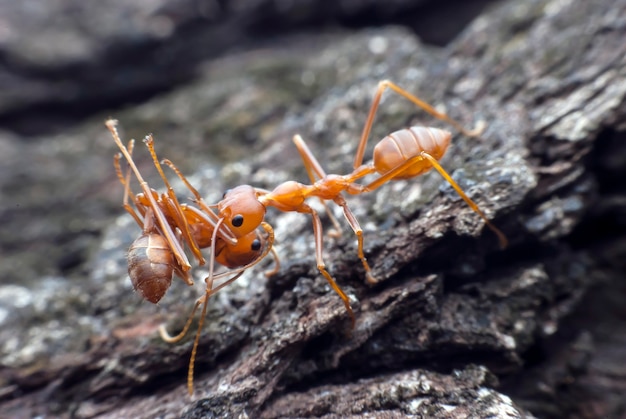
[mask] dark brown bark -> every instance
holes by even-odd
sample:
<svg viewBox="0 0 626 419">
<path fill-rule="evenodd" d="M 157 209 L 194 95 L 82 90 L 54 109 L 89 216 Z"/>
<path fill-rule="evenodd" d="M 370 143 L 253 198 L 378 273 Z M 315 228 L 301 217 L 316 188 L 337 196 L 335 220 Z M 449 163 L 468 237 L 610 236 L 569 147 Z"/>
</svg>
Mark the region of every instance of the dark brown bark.
<svg viewBox="0 0 626 419">
<path fill-rule="evenodd" d="M 173 331 L 181 327 L 201 288 L 188 288 L 177 279 L 157 308 L 131 292 L 123 252 L 141 229 L 125 216 L 107 230 L 90 260 L 65 278 L 40 278 L 31 285 L 4 285 L 0 291 L 7 316 L 2 331 L 1 412 L 8 416 L 57 415 L 67 417 L 408 417 L 620 417 L 626 408 L 622 399 L 626 356 L 623 320 L 626 193 L 623 182 L 626 164 L 626 4 L 623 0 L 502 2 L 483 14 L 446 48 L 425 47 L 407 30 L 389 27 L 346 34 L 302 35 L 283 45 L 215 59 L 194 82 L 132 110 L 115 112 L 121 126 L 137 136 L 154 132 L 157 151 L 194 175 L 191 181 L 214 203 L 225 189 L 243 183 L 270 189 L 282 181 L 307 179 L 290 136 L 300 133 L 329 173 L 346 173 L 377 82 L 386 77 L 435 105 L 445 105 L 448 113 L 468 127 L 483 119 L 488 127 L 479 140 L 456 135 L 442 164 L 508 237 L 509 247 L 500 250 L 495 236 L 436 173 L 349 198 L 349 203 L 365 230 L 365 251 L 379 284 L 367 286 L 351 232 L 325 242 L 325 260 L 330 272 L 352 299 L 358 323 L 353 331 L 342 303 L 316 270 L 310 221 L 304 214 L 269 212 L 266 220 L 275 226 L 282 269 L 268 280 L 260 269 L 253 270 L 212 299 L 196 363 L 196 394 L 188 398 L 184 380 L 193 336 L 176 346 L 161 342 L 155 332 L 162 321 Z M 101 208 L 84 211 L 93 217 L 118 204 L 122 192 L 109 165 L 114 148 L 101 119 L 47 142 L 54 151 L 87 139 L 96 146 L 83 162 L 94 170 L 85 179 L 71 202 Z M 373 127 L 375 139 L 412 124 L 442 126 L 389 92 Z M 146 177 L 160 187 L 146 151 L 139 146 L 134 153 Z M 67 178 L 51 175 L 50 184 Z M 63 150 L 51 155 L 63 162 Z M 220 159 L 236 162 L 221 168 Z M 100 184 L 96 194 L 87 188 Z"/>
</svg>

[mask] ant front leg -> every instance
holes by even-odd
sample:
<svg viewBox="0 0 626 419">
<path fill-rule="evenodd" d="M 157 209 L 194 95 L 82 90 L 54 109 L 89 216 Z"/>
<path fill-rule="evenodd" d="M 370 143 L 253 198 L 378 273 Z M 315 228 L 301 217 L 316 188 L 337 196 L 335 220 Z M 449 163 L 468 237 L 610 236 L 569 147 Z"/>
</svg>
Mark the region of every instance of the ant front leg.
<svg viewBox="0 0 626 419">
<path fill-rule="evenodd" d="M 199 320 L 197 331 L 195 336 L 188 368 L 188 394 L 193 395 L 193 379 L 195 363 L 200 337 L 207 311 L 208 301 L 210 297 L 223 287 L 231 283 L 242 275 L 244 271 L 241 271 L 215 289 L 210 289 L 209 286 L 208 276 L 205 280 L 207 283 L 207 288 L 204 295 L 197 299 L 187 320 L 181 332 L 172 337 L 166 330 L 165 325 L 160 325 L 158 330 L 162 340 L 168 343 L 177 343 L 185 337 L 191 327 L 194 318 L 198 308 L 202 305 L 202 309 Z"/>
<path fill-rule="evenodd" d="M 447 115 L 438 111 L 431 105 L 410 93 L 389 80 L 383 80 L 379 82 L 366 122 L 355 155 L 353 166 L 355 169 L 362 165 L 363 159 L 368 138 L 370 134 L 375 116 L 378 109 L 383 92 L 388 88 L 392 89 L 396 93 L 408 100 L 435 118 L 442 120 L 450 124 L 466 136 L 475 137 L 481 134 L 484 129 L 484 122 L 481 121 L 473 130 L 468 131 L 458 122 Z"/>
</svg>

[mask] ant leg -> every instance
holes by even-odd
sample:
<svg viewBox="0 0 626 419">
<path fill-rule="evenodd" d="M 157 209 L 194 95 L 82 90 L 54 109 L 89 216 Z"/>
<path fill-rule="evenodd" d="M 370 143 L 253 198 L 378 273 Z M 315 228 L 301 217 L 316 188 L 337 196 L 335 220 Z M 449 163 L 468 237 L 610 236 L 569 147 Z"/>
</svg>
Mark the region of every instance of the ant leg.
<svg viewBox="0 0 626 419">
<path fill-rule="evenodd" d="M 404 162 L 393 169 L 380 176 L 368 184 L 367 185 L 351 184 L 348 190 L 350 194 L 358 194 L 366 192 L 371 192 L 395 178 L 399 174 L 406 170 L 408 168 L 412 167 L 416 162 L 424 160 L 424 157 L 420 154 L 419 154 L 404 161 Z"/>
<path fill-rule="evenodd" d="M 130 165 L 127 164 L 127 169 L 124 176 L 122 172 L 120 161 L 122 154 L 118 152 L 114 157 L 114 165 L 116 174 L 120 182 L 124 187 L 123 208 L 129 213 L 130 213 L 140 226 L 143 226 L 143 221 L 141 221 L 141 217 L 145 218 L 146 210 L 144 205 L 140 203 L 138 197 L 134 194 L 130 188 L 130 178 L 131 174 Z M 134 149 L 134 140 L 130 139 L 128 143 L 127 148 L 131 157 Z M 136 211 L 129 205 L 129 200 L 135 204 Z"/>
<path fill-rule="evenodd" d="M 298 150 L 308 174 L 311 181 L 311 183 L 315 183 L 316 179 L 315 174 L 319 179 L 327 175 L 320 164 L 299 134 L 298 134 L 293 137 L 293 141 Z"/>
<path fill-rule="evenodd" d="M 194 196 L 195 201 L 207 215 L 203 218 L 214 227 L 218 223 L 219 218 L 209 207 L 204 201 L 197 189 L 191 185 L 187 178 L 180 171 L 169 159 L 162 159 L 160 163 L 167 165 L 180 179 Z M 222 224 L 220 228 L 220 237 L 236 245 L 236 236 L 229 230 L 227 226 Z"/>
<path fill-rule="evenodd" d="M 209 261 L 209 275 L 205 280 L 206 286 L 205 295 L 198 301 L 202 300 L 203 305 L 192 349 L 192 351 L 188 368 L 188 378 L 187 382 L 189 395 L 193 395 L 193 378 L 195 363 L 200 337 L 207 311 L 209 297 L 212 295 L 213 291 L 214 274 L 215 256 L 215 245 L 217 238 L 217 234 L 220 226 L 224 220 L 221 218 L 216 225 L 214 229 L 211 241 L 212 245 L 210 258 Z M 232 280 L 238 278 L 243 272 L 243 271 L 233 277 Z"/>
<path fill-rule="evenodd" d="M 328 282 L 334 291 L 340 296 L 351 319 L 352 327 L 353 329 L 356 322 L 354 313 L 351 307 L 349 298 L 338 285 L 332 277 L 326 270 L 322 252 L 323 250 L 323 234 L 321 221 L 316 211 L 307 206 L 303 206 L 300 212 L 307 212 L 312 216 L 315 241 L 317 267 L 320 272 Z"/>
<path fill-rule="evenodd" d="M 166 332 L 162 325 L 159 329 L 162 339 L 168 342 L 177 342 L 185 336 L 191 326 L 192 320 L 198 307 L 202 304 L 203 305 L 196 334 L 193 345 L 188 370 L 188 394 L 193 395 L 193 379 L 195 364 L 200 337 L 207 311 L 208 301 L 210 297 L 226 286 L 232 283 L 243 274 L 245 270 L 255 265 L 266 256 L 271 251 L 273 251 L 274 233 L 272 227 L 267 223 L 263 221 L 262 226 L 268 235 L 266 247 L 264 251 L 256 260 L 245 266 L 236 270 L 236 274 L 213 289 L 214 280 L 223 275 L 213 275 L 214 259 L 214 253 L 211 254 L 211 258 L 209 264 L 209 276 L 205 278 L 206 288 L 205 294 L 201 298 L 197 300 L 184 328 L 179 335 L 172 337 Z M 217 231 L 218 226 L 214 229 L 212 241 L 214 244 L 217 239 Z M 224 221 L 221 219 L 218 223 L 219 225 Z M 278 267 L 278 259 L 276 255 L 276 261 Z M 228 272 L 227 276 L 234 272 Z"/>
<path fill-rule="evenodd" d="M 483 212 L 479 208 L 476 203 L 467 196 L 460 187 L 434 157 L 423 151 L 419 154 L 424 158 L 427 159 L 446 181 L 448 181 L 460 197 L 465 201 L 468 206 L 484 220 L 486 224 L 497 236 L 499 240 L 500 246 L 503 249 L 507 247 L 508 241 L 506 237 L 496 226 L 491 223 Z"/>
<path fill-rule="evenodd" d="M 128 203 L 129 196 L 133 202 L 136 202 L 136 198 L 134 194 L 130 189 L 130 166 L 127 165 L 127 170 L 125 176 L 123 173 L 121 167 L 120 161 L 122 154 L 118 152 L 114 157 L 114 163 L 115 171 L 119 181 L 124 187 L 124 194 L 123 203 L 125 208 Z M 132 155 L 134 148 L 134 140 L 131 139 L 128 143 L 127 148 L 130 155 Z"/>
<path fill-rule="evenodd" d="M 484 122 L 480 121 L 474 129 L 469 131 L 463 128 L 461 124 L 444 113 L 439 112 L 429 104 L 388 80 L 382 80 L 379 83 L 368 115 L 354 159 L 354 169 L 358 168 L 362 163 L 366 145 L 373 123 L 375 115 L 379 106 L 382 95 L 386 88 L 390 88 L 396 93 L 402 96 L 435 118 L 442 120 L 450 124 L 466 136 L 475 137 L 481 134 L 484 129 Z"/>
<path fill-rule="evenodd" d="M 343 209 L 344 215 L 354 232 L 357 237 L 358 245 L 358 255 L 363 265 L 366 275 L 366 279 L 369 284 L 374 284 L 378 282 L 371 273 L 371 269 L 368 263 L 364 254 L 363 247 L 363 232 L 358 221 L 348 206 L 347 202 L 340 195 L 333 201 Z"/>
<path fill-rule="evenodd" d="M 317 178 L 322 178 L 327 175 L 317 160 L 300 135 L 295 135 L 292 140 L 296 146 L 301 157 L 305 168 L 309 177 L 311 184 L 314 184 L 317 180 Z M 341 227 L 337 219 L 332 213 L 325 200 L 321 198 L 318 198 L 324 207 L 327 215 L 333 225 L 335 231 L 334 235 L 329 233 L 330 236 L 337 237 L 341 237 Z"/>
<path fill-rule="evenodd" d="M 220 275 L 213 275 L 213 270 L 215 258 L 214 251 L 209 262 L 209 276 L 205 278 L 206 288 L 205 295 L 198 300 L 189 319 L 182 332 L 177 336 L 178 340 L 187 333 L 193 316 L 199 305 L 203 304 L 201 315 L 193 345 L 188 371 L 188 391 L 190 395 L 193 394 L 193 377 L 198 345 L 199 345 L 200 335 L 206 315 L 208 302 L 209 298 L 220 290 L 233 282 L 241 276 L 245 270 L 255 265 L 260 261 L 273 249 L 274 235 L 272 227 L 267 223 L 263 221 L 262 226 L 268 234 L 268 238 L 265 250 L 257 259 L 245 266 L 233 271 Z M 224 275 L 229 275 L 235 272 L 235 275 L 214 288 L 213 285 L 214 281 Z M 213 233 L 212 243 L 217 240 L 217 230 L 224 219 L 220 219 Z"/>
<path fill-rule="evenodd" d="M 123 203 L 127 206 L 129 198 L 135 203 L 137 199 L 133 192 L 130 189 L 130 180 L 131 172 L 130 167 L 127 163 L 126 175 L 124 178 L 124 198 Z M 128 143 L 127 148 L 131 157 L 134 149 L 134 140 L 130 139 Z M 118 152 L 117 157 L 118 162 L 121 157 L 119 153 Z"/>
<path fill-rule="evenodd" d="M 181 206 L 175 194 L 173 189 L 165 175 L 158 160 L 154 146 L 154 141 L 152 135 L 148 135 L 144 140 L 153 160 L 153 163 L 162 179 L 167 189 L 167 195 L 172 203 L 168 205 L 171 217 L 176 219 L 176 223 L 180 230 L 185 242 L 189 245 L 191 251 L 198 261 L 200 265 L 204 265 L 205 261 L 202 255 L 198 245 L 191 232 L 188 221 L 182 212 Z"/>
<path fill-rule="evenodd" d="M 126 176 L 123 175 L 122 170 L 120 164 L 121 153 L 117 153 L 119 154 L 114 155 L 114 165 L 116 174 L 120 182 L 124 187 L 123 207 L 134 219 L 141 228 L 144 223 L 141 218 L 137 213 L 138 210 L 141 214 L 141 216 L 145 216 L 145 211 L 143 212 L 137 207 L 137 212 L 128 202 L 130 196 L 135 204 L 137 206 L 137 202 L 134 194 L 130 191 L 129 184 L 129 178 L 130 172 L 127 172 Z"/>
<path fill-rule="evenodd" d="M 180 341 L 187 333 L 192 323 L 193 319 L 198 307 L 203 303 L 203 297 L 202 297 L 196 301 L 192 310 L 185 325 L 180 333 L 175 336 L 171 336 L 167 331 L 164 324 L 159 326 L 159 333 L 162 340 L 168 343 L 175 343 Z"/>
<path fill-rule="evenodd" d="M 147 182 L 143 178 L 127 148 L 125 147 L 120 138 L 117 129 L 117 121 L 110 119 L 105 123 L 112 136 L 114 141 L 126 159 L 140 184 L 143 193 L 150 203 L 150 207 L 152 208 L 160 230 L 165 237 L 181 269 L 185 273 L 192 268 L 186 256 L 183 248 L 172 228 L 168 223 L 165 216 L 158 205 Z M 193 281 L 187 275 L 183 278 L 188 285 L 192 285 Z"/>
<path fill-rule="evenodd" d="M 410 167 L 418 161 L 423 160 L 428 160 L 431 164 L 439 173 L 453 188 L 461 198 L 465 201 L 468 206 L 484 220 L 487 226 L 497 235 L 501 248 L 507 247 L 508 241 L 505 235 L 495 226 L 489 221 L 485 214 L 481 211 L 476 203 L 468 197 L 457 183 L 439 163 L 434 157 L 422 150 L 420 154 L 409 159 L 397 167 L 381 176 L 367 185 L 363 186 L 354 185 L 355 193 L 369 192 L 374 190 L 392 179 L 398 174 Z"/>
</svg>

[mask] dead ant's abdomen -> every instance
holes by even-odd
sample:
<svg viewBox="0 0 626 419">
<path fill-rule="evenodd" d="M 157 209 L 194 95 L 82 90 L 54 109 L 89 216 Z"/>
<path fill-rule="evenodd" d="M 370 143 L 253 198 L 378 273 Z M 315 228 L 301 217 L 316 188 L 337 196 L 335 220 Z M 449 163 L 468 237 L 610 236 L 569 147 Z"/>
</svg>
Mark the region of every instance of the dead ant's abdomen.
<svg viewBox="0 0 626 419">
<path fill-rule="evenodd" d="M 140 235 L 133 243 L 129 249 L 127 257 L 129 269 L 128 270 L 131 281 L 135 290 L 144 298 L 152 303 L 156 303 L 160 300 L 171 285 L 176 260 L 166 240 L 162 235 L 154 233 L 148 233 Z"/>
<path fill-rule="evenodd" d="M 410 128 L 397 131 L 383 138 L 375 147 L 373 153 L 373 160 L 376 171 L 380 174 L 384 174 L 397 167 L 409 159 L 418 155 L 423 151 L 427 153 L 438 160 L 443 156 L 450 142 L 451 137 L 451 133 L 445 130 L 429 127 L 414 126 Z M 418 160 L 411 167 L 394 177 L 394 179 L 409 179 L 419 175 L 429 170 L 433 166 L 426 160 Z"/>
</svg>

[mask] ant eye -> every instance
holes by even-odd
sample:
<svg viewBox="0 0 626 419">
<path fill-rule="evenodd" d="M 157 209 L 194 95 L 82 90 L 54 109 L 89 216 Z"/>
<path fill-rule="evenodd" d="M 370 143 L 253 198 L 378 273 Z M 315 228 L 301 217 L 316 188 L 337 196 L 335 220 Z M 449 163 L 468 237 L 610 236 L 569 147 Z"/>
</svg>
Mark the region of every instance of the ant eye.
<svg viewBox="0 0 626 419">
<path fill-rule="evenodd" d="M 223 200 L 226 196 L 226 195 L 232 191 L 232 189 L 228 189 L 223 193 L 222 198 Z"/>
<path fill-rule="evenodd" d="M 234 227 L 239 227 L 243 224 L 244 220 L 244 218 L 243 216 L 238 214 L 239 215 L 235 215 L 232 219 L 231 222 Z"/>
<path fill-rule="evenodd" d="M 261 248 L 261 242 L 259 239 L 255 239 L 252 243 L 251 246 L 251 250 L 256 251 L 260 250 Z"/>
</svg>

